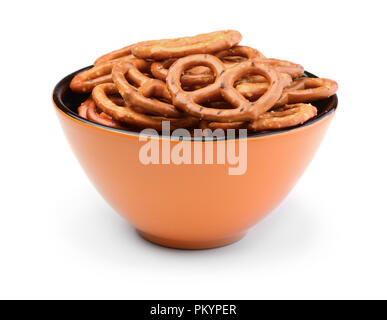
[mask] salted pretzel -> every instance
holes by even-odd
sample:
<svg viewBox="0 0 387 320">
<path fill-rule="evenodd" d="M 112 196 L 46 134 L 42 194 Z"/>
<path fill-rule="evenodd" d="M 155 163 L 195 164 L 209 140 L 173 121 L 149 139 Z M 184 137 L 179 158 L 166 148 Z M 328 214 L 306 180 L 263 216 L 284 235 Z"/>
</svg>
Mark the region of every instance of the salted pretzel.
<svg viewBox="0 0 387 320">
<path fill-rule="evenodd" d="M 255 100 L 264 94 L 267 90 L 269 85 L 267 81 L 263 82 L 259 79 L 253 78 L 255 76 L 250 76 L 243 78 L 242 82 L 237 81 L 236 85 L 236 89 L 246 98 L 250 100 Z M 292 84 L 292 80 L 291 76 L 285 73 L 280 73 L 280 80 L 282 83 L 282 88 L 286 88 Z M 248 82 L 249 78 L 252 82 Z M 259 75 L 259 77 L 266 79 Z"/>
<path fill-rule="evenodd" d="M 113 67 L 116 63 L 123 61 L 131 61 L 136 64 L 143 69 L 148 67 L 148 63 L 144 60 L 136 58 L 130 55 L 131 56 L 127 56 L 113 60 L 100 63 L 95 66 L 76 75 L 72 80 L 70 84 L 71 91 L 82 93 L 91 92 L 94 87 L 100 84 L 104 83 L 108 83 L 112 82 L 112 75 L 111 75 Z"/>
<path fill-rule="evenodd" d="M 273 130 L 297 126 L 309 120 L 317 115 L 317 108 L 310 104 L 298 103 L 300 104 L 287 105 L 262 114 L 254 121 L 249 123 L 247 122 L 233 122 L 229 123 L 201 121 L 200 126 L 203 130 L 207 128 L 212 130 L 221 129 L 225 130 L 230 129 L 238 129 L 245 128 L 252 132 Z"/>
<path fill-rule="evenodd" d="M 202 66 L 197 66 L 185 71 L 181 78 L 181 80 L 183 87 L 189 87 L 199 85 L 206 85 L 214 81 L 214 76 L 210 69 L 206 67 Z M 151 72 L 154 77 L 161 80 L 165 81 L 167 77 L 169 68 L 177 59 L 168 59 L 161 62 L 156 61 L 152 63 L 151 68 Z"/>
<path fill-rule="evenodd" d="M 181 78 L 182 86 L 185 87 L 190 87 L 197 86 L 206 85 L 214 81 L 214 76 L 210 69 L 206 67 L 201 66 L 197 66 L 192 68 L 184 73 Z M 163 81 L 165 81 L 167 77 L 169 68 L 177 59 L 168 59 L 161 62 L 156 61 L 151 64 L 151 72 L 154 77 Z"/>
<path fill-rule="evenodd" d="M 288 104 L 312 102 L 318 100 L 327 98 L 335 94 L 338 88 L 337 83 L 333 80 L 321 78 L 300 78 L 288 84 L 284 83 L 284 89 L 280 99 L 276 102 L 275 106 L 281 106 Z M 264 82 L 260 83 L 254 83 L 245 82 L 237 84 L 236 88 L 245 97 L 252 100 L 256 99 L 264 93 L 267 87 L 267 83 Z"/>
<path fill-rule="evenodd" d="M 277 68 L 279 72 L 288 74 L 295 78 L 303 75 L 304 70 L 302 66 L 285 60 L 273 59 L 267 59 L 262 53 L 255 49 L 247 46 L 235 46 L 235 47 L 215 53 L 214 55 L 221 59 L 228 68 L 233 66 L 237 63 L 246 60 L 258 60 L 262 63 L 268 64 Z M 214 77 L 210 69 L 202 66 L 200 67 L 195 67 L 184 72 L 182 76 L 182 82 L 183 86 L 198 85 L 205 85 L 214 81 Z M 168 73 L 168 68 L 177 60 L 173 59 L 168 59 L 160 62 L 157 61 L 152 63 L 151 68 L 152 75 L 161 80 L 165 80 Z M 238 80 L 241 82 L 252 82 L 257 83 L 266 82 L 265 78 L 259 75 L 250 76 L 250 75 Z"/>
<path fill-rule="evenodd" d="M 115 103 L 108 95 L 114 95 L 120 93 L 114 83 L 107 83 L 99 85 L 93 89 L 92 94 L 93 99 L 100 110 L 111 116 L 115 120 L 125 124 L 135 126 L 139 128 L 150 128 L 162 131 L 162 121 L 170 121 L 170 129 L 183 128 L 190 128 L 196 126 L 200 122 L 196 119 L 191 117 L 171 118 L 148 115 L 136 112 L 130 105 L 121 106 Z"/>
<path fill-rule="evenodd" d="M 301 124 L 309 120 L 317 115 L 317 108 L 310 104 L 298 103 L 300 104 L 296 104 L 286 105 L 280 108 L 265 113 L 259 117 L 259 118 L 248 125 L 248 129 L 252 131 L 269 130 L 291 127 Z"/>
<path fill-rule="evenodd" d="M 78 108 L 78 113 L 81 117 L 102 125 L 115 128 L 122 128 L 122 127 L 118 122 L 114 120 L 107 114 L 103 112 L 98 112 L 95 104 L 92 98 L 89 98 L 81 104 Z"/>
<path fill-rule="evenodd" d="M 321 78 L 303 78 L 296 80 L 287 88 L 283 92 L 281 98 L 277 101 L 276 106 L 282 106 L 286 104 L 302 103 L 314 101 L 327 98 L 335 94 L 338 88 L 338 84 L 334 81 L 329 79 Z"/>
<path fill-rule="evenodd" d="M 271 59 L 265 58 L 263 59 L 259 59 L 261 63 L 267 64 L 274 67 L 281 73 L 285 73 L 289 74 L 293 79 L 303 76 L 304 70 L 303 66 L 289 61 L 277 59 L 269 58 Z"/>
<path fill-rule="evenodd" d="M 293 79 L 297 78 L 302 76 L 304 72 L 303 66 L 294 63 L 289 61 L 276 59 L 258 58 L 257 60 L 261 63 L 274 67 L 282 74 L 288 74 Z M 239 80 L 237 84 L 244 83 L 261 83 L 266 82 L 265 78 L 259 75 L 250 75 Z"/>
<path fill-rule="evenodd" d="M 218 31 L 204 34 L 200 34 L 195 36 L 172 39 L 154 40 L 141 42 L 134 45 L 131 50 L 134 55 L 140 58 L 147 59 L 162 60 L 166 59 L 183 57 L 189 55 L 203 53 L 212 53 L 231 48 L 236 45 L 241 41 L 242 37 L 238 31 L 232 30 L 225 30 L 223 31 Z"/>
<path fill-rule="evenodd" d="M 304 70 L 302 66 L 285 60 L 273 59 L 267 59 L 262 53 L 255 49 L 247 46 L 237 46 L 214 54 L 223 61 L 227 68 L 233 67 L 235 64 L 244 59 L 251 60 L 258 59 L 259 62 L 273 66 L 284 75 L 289 75 L 293 78 L 299 77 L 303 74 Z M 201 87 L 214 82 L 215 77 L 209 68 L 202 66 L 198 66 L 184 72 L 181 77 L 182 88 Z M 247 98 L 252 99 L 256 99 L 261 96 L 267 87 L 265 77 L 258 75 L 248 75 L 238 80 L 237 89 Z M 165 80 L 168 73 L 168 68 L 172 65 L 175 60 L 173 59 L 169 59 L 162 62 L 154 62 L 151 66 L 151 72 L 157 79 Z M 290 83 L 285 83 L 284 88 Z M 235 58 L 232 60 L 226 60 L 229 58 Z M 238 85 L 245 82 L 247 84 Z M 285 81 L 289 81 L 287 77 Z"/>
<path fill-rule="evenodd" d="M 112 78 L 117 87 L 120 94 L 126 102 L 127 104 L 140 109 L 147 113 L 155 115 L 161 115 L 167 117 L 180 117 L 183 115 L 174 105 L 164 101 L 170 101 L 171 97 L 165 83 L 157 79 L 152 79 L 140 71 L 139 64 L 138 64 L 127 61 L 125 62 L 121 62 L 115 65 L 112 72 Z M 128 79 L 137 86 L 137 87 L 128 82 Z M 165 100 L 163 101 L 156 98 L 158 98 Z"/>
<path fill-rule="evenodd" d="M 172 97 L 173 104 L 180 109 L 191 115 L 200 119 L 223 122 L 244 121 L 251 121 L 257 119 L 258 116 L 268 110 L 274 105 L 281 95 L 283 88 L 279 73 L 276 69 L 251 61 L 247 61 L 240 63 L 232 68 L 227 69 L 220 59 L 214 56 L 206 54 L 199 54 L 182 58 L 178 60 L 170 67 L 167 79 L 167 85 Z M 188 69 L 199 65 L 204 65 L 212 70 L 216 78 L 215 82 L 203 88 L 192 91 L 186 91 L 182 89 L 180 78 L 183 72 Z M 251 102 L 241 95 L 234 87 L 234 83 L 239 79 L 248 74 L 258 74 L 264 76 L 268 82 L 268 86 L 267 90 L 258 100 Z M 224 109 L 208 108 L 202 105 L 206 102 L 219 99 L 221 96 L 235 108 L 233 109 Z"/>
<path fill-rule="evenodd" d="M 117 50 L 115 50 L 102 56 L 95 60 L 94 65 L 97 65 L 105 62 L 110 61 L 127 56 L 131 55 L 133 45 L 128 45 L 130 46 L 127 46 Z"/>
<path fill-rule="evenodd" d="M 221 59 L 227 67 L 231 67 L 245 59 L 250 60 L 258 58 L 262 59 L 266 57 L 256 49 L 246 46 L 237 46 L 215 53 L 214 55 Z M 197 66 L 185 71 L 181 78 L 181 82 L 183 87 L 203 86 L 211 83 L 216 79 L 209 68 L 202 66 Z M 151 68 L 151 72 L 153 76 L 161 80 L 166 80 L 168 73 L 168 69 L 177 59 L 168 59 L 160 62 L 158 61 L 152 63 Z M 265 78 L 261 76 L 262 82 Z M 231 58 L 234 60 L 227 60 Z"/>
<path fill-rule="evenodd" d="M 234 63 L 241 62 L 245 60 L 262 59 L 266 59 L 266 57 L 259 51 L 258 50 L 251 47 L 245 46 L 239 46 L 239 45 L 216 53 L 215 56 L 216 56 L 226 63 L 228 62 L 232 64 Z"/>
<path fill-rule="evenodd" d="M 297 126 L 315 117 L 319 111 L 310 102 L 328 98 L 336 93 L 339 85 L 331 79 L 309 78 L 304 75 L 304 69 L 301 65 L 285 60 L 267 58 L 259 51 L 251 47 L 238 45 L 242 37 L 238 31 L 225 30 L 188 37 L 140 42 L 103 55 L 96 60 L 93 67 L 76 75 L 70 83 L 70 87 L 74 92 L 83 93 L 91 92 L 91 96 L 77 108 L 79 116 L 106 126 L 131 130 L 150 128 L 161 131 L 163 121 L 170 121 L 171 129 L 186 128 L 192 132 L 193 128 L 212 129 L 246 129 L 250 132 L 264 132 Z"/>
</svg>

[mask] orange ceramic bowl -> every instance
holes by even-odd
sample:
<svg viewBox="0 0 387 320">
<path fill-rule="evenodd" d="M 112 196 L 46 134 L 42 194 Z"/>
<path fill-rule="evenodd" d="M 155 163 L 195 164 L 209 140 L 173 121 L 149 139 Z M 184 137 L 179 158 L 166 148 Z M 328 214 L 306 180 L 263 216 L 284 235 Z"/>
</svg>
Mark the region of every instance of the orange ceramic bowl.
<svg viewBox="0 0 387 320">
<path fill-rule="evenodd" d="M 317 117 L 306 123 L 294 128 L 267 133 L 255 134 L 247 138 L 247 171 L 242 175 L 229 175 L 226 164 L 156 164 L 144 165 L 139 159 L 139 151 L 145 142 L 139 140 L 139 133 L 120 130 L 99 125 L 79 117 L 76 112 L 76 107 L 87 97 L 71 92 L 68 85 L 76 72 L 59 81 L 55 88 L 53 98 L 59 120 L 70 144 L 83 169 L 100 193 L 116 211 L 129 221 L 143 237 L 157 244 L 175 248 L 198 249 L 211 248 L 226 245 L 238 240 L 246 234 L 247 230 L 275 208 L 286 196 L 306 169 L 324 136 L 338 103 L 337 96 L 314 103 L 319 111 Z M 219 142 L 185 139 L 183 143 L 202 147 L 206 144 Z M 158 142 L 169 142 L 171 150 L 180 141 L 166 137 L 152 137 Z M 237 138 L 236 146 L 241 142 Z M 218 152 L 215 147 L 214 156 Z"/>
</svg>

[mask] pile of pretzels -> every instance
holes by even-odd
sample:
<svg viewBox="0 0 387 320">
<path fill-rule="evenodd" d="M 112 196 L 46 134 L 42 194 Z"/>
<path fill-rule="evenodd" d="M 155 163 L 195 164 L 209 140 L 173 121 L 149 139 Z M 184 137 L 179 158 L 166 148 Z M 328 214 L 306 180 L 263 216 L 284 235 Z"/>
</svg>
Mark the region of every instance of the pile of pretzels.
<svg viewBox="0 0 387 320">
<path fill-rule="evenodd" d="M 90 93 L 90 97 L 79 106 L 78 113 L 82 117 L 106 126 L 123 129 L 139 129 L 150 128 L 161 131 L 163 121 L 170 121 L 171 129 L 181 128 L 194 129 L 246 129 L 250 132 L 256 132 L 280 129 L 299 125 L 317 116 L 317 109 L 310 102 L 328 98 L 336 93 L 338 86 L 335 81 L 329 79 L 305 77 L 303 66 L 289 61 L 267 58 L 259 51 L 251 47 L 238 45 L 242 38 L 238 31 L 225 30 L 188 37 L 140 42 L 106 54 L 96 60 L 93 67 L 76 75 L 71 81 L 70 88 L 76 93 Z"/>
</svg>

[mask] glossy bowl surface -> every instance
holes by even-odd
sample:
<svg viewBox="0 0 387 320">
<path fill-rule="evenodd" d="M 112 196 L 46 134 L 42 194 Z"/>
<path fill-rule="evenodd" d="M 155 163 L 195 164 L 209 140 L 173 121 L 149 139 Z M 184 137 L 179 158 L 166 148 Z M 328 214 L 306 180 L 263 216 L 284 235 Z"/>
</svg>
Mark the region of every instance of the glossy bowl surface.
<svg viewBox="0 0 387 320">
<path fill-rule="evenodd" d="M 231 243 L 243 237 L 247 230 L 275 208 L 288 194 L 307 167 L 321 142 L 337 107 L 338 101 L 336 96 L 313 103 L 320 110 L 317 117 L 297 127 L 273 132 L 249 135 L 247 139 L 247 171 L 242 175 L 228 175 L 228 164 L 157 164 L 143 165 L 139 159 L 139 151 L 145 142 L 139 140 L 139 133 L 106 127 L 81 118 L 76 113 L 76 108 L 87 96 L 71 92 L 69 85 L 72 78 L 79 70 L 61 80 L 54 89 L 53 98 L 59 120 L 66 136 L 75 154 L 84 170 L 99 192 L 117 212 L 127 219 L 146 239 L 161 245 L 177 248 L 194 249 L 213 248 Z M 223 141 L 206 141 L 196 138 L 173 139 L 169 137 L 156 136 L 149 138 L 157 141 L 162 149 L 168 144 L 171 150 L 178 144 L 188 144 L 193 151 L 196 146 L 205 150 L 206 144 L 213 144 L 214 160 L 217 156 L 217 145 Z M 241 141 L 237 138 L 234 142 L 237 149 Z M 310 78 L 315 75 L 306 73 Z"/>
</svg>

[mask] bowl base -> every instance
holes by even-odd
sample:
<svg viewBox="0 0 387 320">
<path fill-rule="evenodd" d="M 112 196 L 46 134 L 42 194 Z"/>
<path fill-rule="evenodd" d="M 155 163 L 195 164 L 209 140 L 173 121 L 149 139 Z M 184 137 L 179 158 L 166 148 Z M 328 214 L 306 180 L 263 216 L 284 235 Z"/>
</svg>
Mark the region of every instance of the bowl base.
<svg viewBox="0 0 387 320">
<path fill-rule="evenodd" d="M 225 246 L 233 243 L 240 240 L 245 236 L 247 232 L 245 232 L 225 238 L 207 241 L 190 241 L 176 240 L 163 238 L 156 236 L 137 230 L 138 233 L 145 239 L 153 243 L 166 247 L 180 249 L 197 250 L 204 249 L 208 249 Z"/>
</svg>

